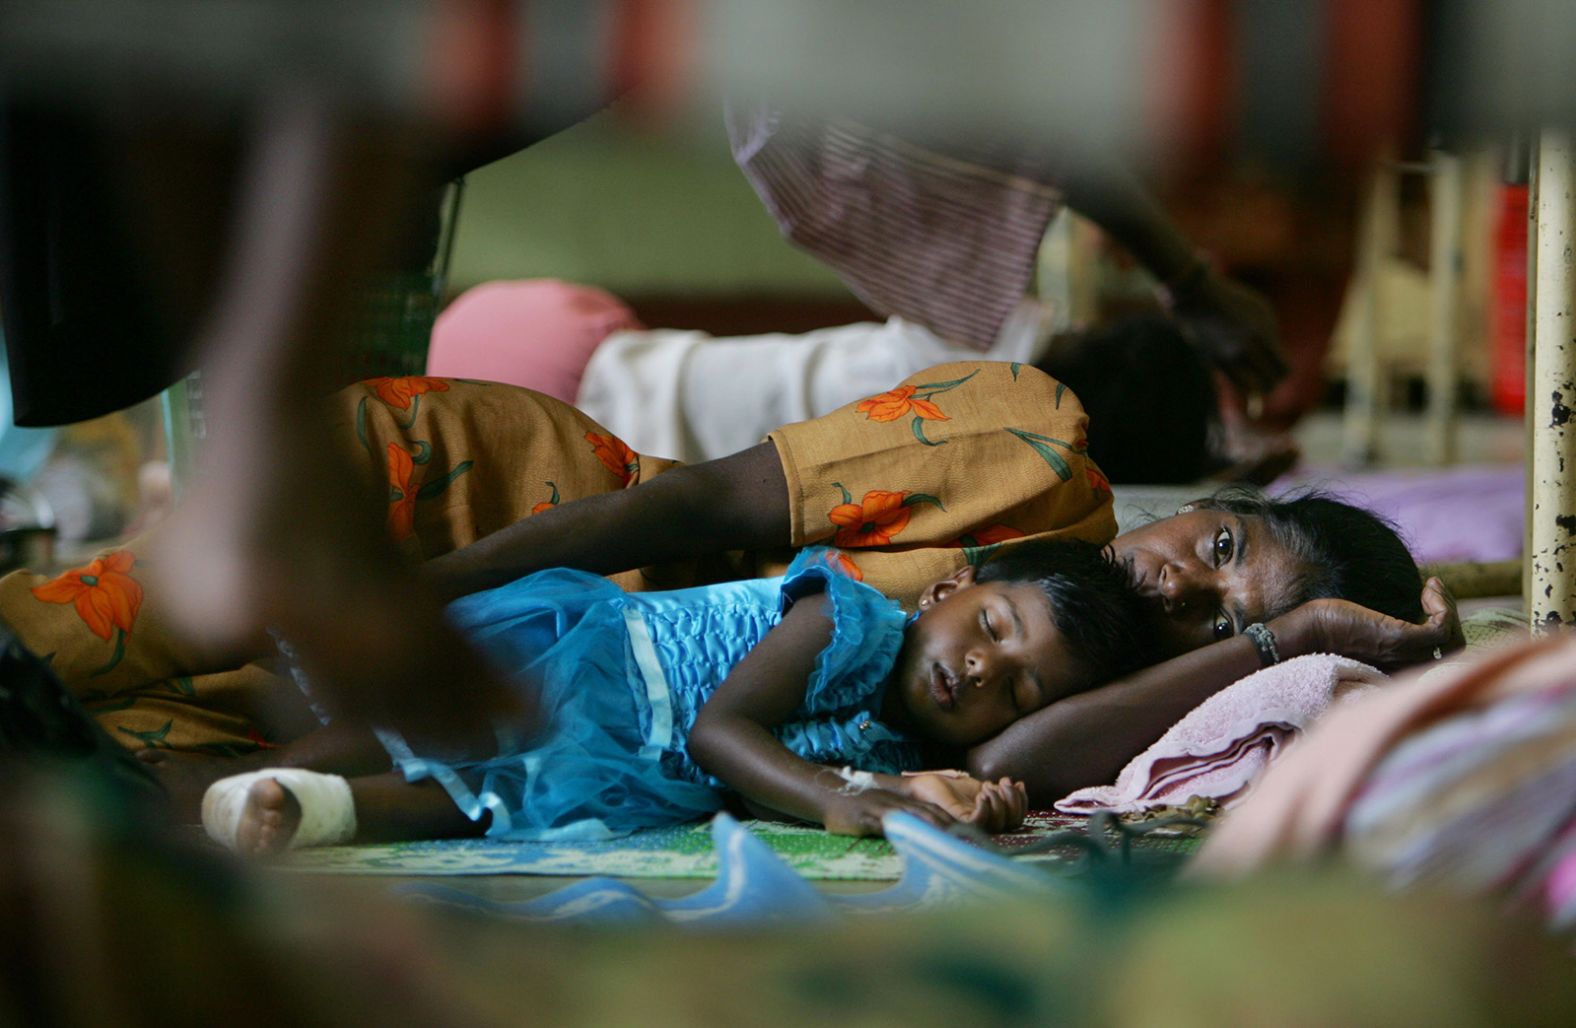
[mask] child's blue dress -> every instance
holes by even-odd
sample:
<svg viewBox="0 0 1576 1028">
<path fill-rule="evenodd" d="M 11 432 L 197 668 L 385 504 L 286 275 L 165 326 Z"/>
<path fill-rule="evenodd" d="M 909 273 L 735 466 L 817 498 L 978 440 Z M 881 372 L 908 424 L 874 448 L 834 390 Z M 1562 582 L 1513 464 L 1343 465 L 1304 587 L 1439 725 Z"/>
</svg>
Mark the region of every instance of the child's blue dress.
<svg viewBox="0 0 1576 1028">
<path fill-rule="evenodd" d="M 885 683 L 900 649 L 906 617 L 896 602 L 839 572 L 827 550 L 807 550 L 779 577 L 663 592 L 627 594 L 604 578 L 570 570 L 549 570 L 455 602 L 449 609 L 451 620 L 507 673 L 521 681 L 541 683 L 540 708 L 549 725 L 547 737 L 521 751 L 470 764 L 415 755 L 397 733 L 380 733 L 397 766 L 410 781 L 435 778 L 472 820 L 491 811 L 490 835 L 526 839 L 596 839 L 701 817 L 719 809 L 727 793 L 722 783 L 699 768 L 686 753 L 687 737 L 701 707 L 735 665 L 772 628 L 795 597 L 824 590 L 834 625 L 831 641 L 818 657 L 802 706 L 775 733 L 791 751 L 812 762 L 894 773 L 920 767 L 919 743 L 878 721 Z"/>
</svg>

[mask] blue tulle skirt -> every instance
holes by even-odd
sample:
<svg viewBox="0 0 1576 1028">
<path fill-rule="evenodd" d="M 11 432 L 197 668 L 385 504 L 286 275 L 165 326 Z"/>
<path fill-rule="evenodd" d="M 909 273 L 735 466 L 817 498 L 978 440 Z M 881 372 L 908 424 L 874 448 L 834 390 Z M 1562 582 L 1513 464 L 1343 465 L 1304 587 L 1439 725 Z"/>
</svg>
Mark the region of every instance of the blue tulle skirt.
<svg viewBox="0 0 1576 1028">
<path fill-rule="evenodd" d="M 398 735 L 383 735 L 397 767 L 412 781 L 431 778 L 444 786 L 461 810 L 475 821 L 490 813 L 489 835 L 535 840 L 605 838 L 706 816 L 721 808 L 723 791 L 672 775 L 653 739 L 661 706 L 654 710 L 645 682 L 635 670 L 626 623 L 626 594 L 605 578 L 557 568 L 458 601 L 448 610 L 452 621 L 513 680 L 540 691 L 539 707 L 549 734 L 526 747 L 483 761 L 453 763 L 413 753 Z"/>
</svg>

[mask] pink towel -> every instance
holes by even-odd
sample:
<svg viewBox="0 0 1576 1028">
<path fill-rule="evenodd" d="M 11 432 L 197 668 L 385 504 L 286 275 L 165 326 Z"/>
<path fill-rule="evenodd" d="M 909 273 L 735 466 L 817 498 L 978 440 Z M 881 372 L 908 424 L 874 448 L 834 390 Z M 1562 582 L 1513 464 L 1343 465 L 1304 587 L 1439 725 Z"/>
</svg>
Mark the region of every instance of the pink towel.
<svg viewBox="0 0 1576 1028">
<path fill-rule="evenodd" d="M 1215 800 L 1224 808 L 1245 797 L 1253 784 L 1301 732 L 1335 704 L 1368 691 L 1385 678 L 1377 669 L 1344 657 L 1320 653 L 1296 658 L 1241 679 L 1199 705 L 1121 771 L 1114 785 L 1082 788 L 1054 804 L 1057 811 L 1085 815 L 1102 809 L 1122 813 L 1183 804 L 1194 795 Z"/>
</svg>

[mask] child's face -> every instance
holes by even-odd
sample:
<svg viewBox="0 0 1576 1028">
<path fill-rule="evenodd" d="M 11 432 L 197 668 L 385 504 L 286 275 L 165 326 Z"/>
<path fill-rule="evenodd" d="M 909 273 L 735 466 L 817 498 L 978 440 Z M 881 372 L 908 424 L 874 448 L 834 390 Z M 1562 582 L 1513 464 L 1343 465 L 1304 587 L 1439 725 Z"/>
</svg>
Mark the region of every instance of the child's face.
<svg viewBox="0 0 1576 1028">
<path fill-rule="evenodd" d="M 924 736 L 953 746 L 968 746 L 994 736 L 1012 722 L 1082 687 L 1086 676 L 1055 625 L 1049 599 L 1036 585 L 1013 582 L 976 582 L 972 566 L 927 588 L 920 598 L 920 616 L 907 630 L 894 673 L 894 686 L 916 729 Z"/>
</svg>

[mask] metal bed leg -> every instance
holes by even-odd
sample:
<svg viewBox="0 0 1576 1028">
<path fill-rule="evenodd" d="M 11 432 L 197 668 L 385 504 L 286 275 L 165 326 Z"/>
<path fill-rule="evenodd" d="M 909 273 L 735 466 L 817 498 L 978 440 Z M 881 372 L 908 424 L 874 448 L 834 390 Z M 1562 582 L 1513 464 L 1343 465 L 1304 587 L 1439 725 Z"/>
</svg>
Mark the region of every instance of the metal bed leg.
<svg viewBox="0 0 1576 1028">
<path fill-rule="evenodd" d="M 1533 209 L 1536 259 L 1533 350 L 1536 364 L 1527 403 L 1532 422 L 1533 501 L 1528 513 L 1531 524 L 1531 545 L 1528 552 L 1529 616 L 1535 632 L 1547 633 L 1576 623 L 1576 426 L 1570 423 L 1576 403 L 1576 251 L 1576 155 L 1569 133 L 1546 130 L 1540 137 L 1535 167 L 1536 199 Z"/>
</svg>

